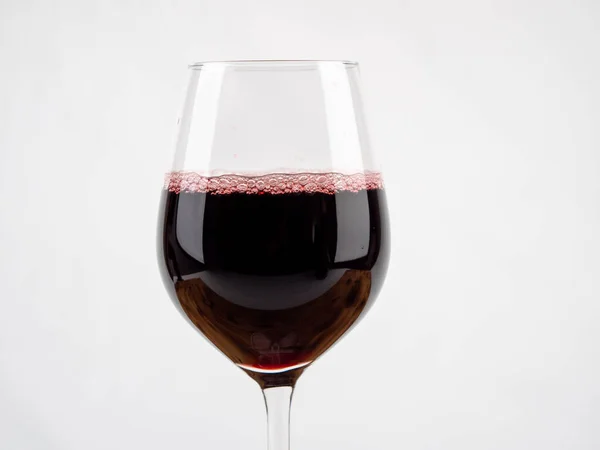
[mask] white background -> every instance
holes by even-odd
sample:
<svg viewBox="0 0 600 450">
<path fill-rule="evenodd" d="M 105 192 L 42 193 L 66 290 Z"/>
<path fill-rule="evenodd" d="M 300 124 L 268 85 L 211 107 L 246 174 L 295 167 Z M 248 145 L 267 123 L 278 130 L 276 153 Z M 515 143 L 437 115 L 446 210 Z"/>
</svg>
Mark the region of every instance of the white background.
<svg viewBox="0 0 600 450">
<path fill-rule="evenodd" d="M 212 1 L 102 0 L 2 0 L 0 8 L 0 448 L 65 450 L 126 449 L 266 449 L 264 408 L 258 387 L 188 327 L 164 293 L 155 261 L 155 227 L 161 178 L 172 157 L 176 121 L 187 79 L 186 64 L 195 60 L 259 58 L 353 59 L 360 60 L 373 144 L 386 168 L 393 232 L 392 260 L 388 280 L 378 302 L 358 328 L 302 376 L 295 394 L 292 433 L 294 450 L 410 449 L 415 450 L 600 449 L 600 29 L 600 3 L 594 0 L 411 1 L 407 0 Z"/>
</svg>

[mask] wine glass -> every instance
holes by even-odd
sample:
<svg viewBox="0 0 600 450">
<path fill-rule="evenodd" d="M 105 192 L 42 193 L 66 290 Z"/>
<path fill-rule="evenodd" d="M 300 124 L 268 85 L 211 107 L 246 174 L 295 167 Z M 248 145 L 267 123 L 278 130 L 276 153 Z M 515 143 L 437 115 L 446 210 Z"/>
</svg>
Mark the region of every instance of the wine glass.
<svg viewBox="0 0 600 450">
<path fill-rule="evenodd" d="M 369 145 L 359 86 L 358 63 L 345 61 L 207 61 L 190 65 L 190 82 L 181 116 L 173 168 L 166 176 L 161 203 L 159 230 L 159 260 L 165 287 L 182 315 L 236 365 L 253 378 L 262 388 L 267 406 L 269 450 L 289 449 L 289 412 L 293 387 L 302 372 L 362 318 L 380 291 L 387 270 L 389 251 L 388 216 L 381 172 L 376 168 Z"/>
</svg>

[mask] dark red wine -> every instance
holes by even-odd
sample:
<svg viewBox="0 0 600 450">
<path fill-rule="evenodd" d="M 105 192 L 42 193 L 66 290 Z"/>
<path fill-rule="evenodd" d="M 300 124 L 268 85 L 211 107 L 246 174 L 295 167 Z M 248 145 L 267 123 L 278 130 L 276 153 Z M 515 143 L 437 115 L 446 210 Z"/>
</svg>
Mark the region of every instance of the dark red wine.
<svg viewBox="0 0 600 450">
<path fill-rule="evenodd" d="M 359 319 L 379 292 L 387 269 L 389 246 L 386 204 L 380 175 L 376 173 L 349 175 L 334 174 L 274 174 L 252 177 L 233 175 L 205 177 L 187 171 L 168 174 L 163 200 L 159 237 L 161 269 L 166 286 L 176 304 L 189 320 L 217 347 L 263 386 L 293 384 L 303 369 L 329 348 Z"/>
</svg>

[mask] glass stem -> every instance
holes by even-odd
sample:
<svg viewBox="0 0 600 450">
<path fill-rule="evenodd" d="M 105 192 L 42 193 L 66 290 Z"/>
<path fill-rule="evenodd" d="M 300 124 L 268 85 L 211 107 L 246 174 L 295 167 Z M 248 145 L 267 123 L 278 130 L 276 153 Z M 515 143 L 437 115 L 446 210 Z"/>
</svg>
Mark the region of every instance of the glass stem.
<svg viewBox="0 0 600 450">
<path fill-rule="evenodd" d="M 293 387 L 289 386 L 280 386 L 263 389 L 267 411 L 268 431 L 268 450 L 289 450 L 290 444 L 290 412 Z"/>
</svg>

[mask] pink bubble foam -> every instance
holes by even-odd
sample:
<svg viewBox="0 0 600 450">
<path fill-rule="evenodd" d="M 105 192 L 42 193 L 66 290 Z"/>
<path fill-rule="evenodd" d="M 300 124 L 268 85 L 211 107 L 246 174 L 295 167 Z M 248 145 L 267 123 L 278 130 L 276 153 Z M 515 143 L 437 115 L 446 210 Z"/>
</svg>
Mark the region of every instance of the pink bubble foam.
<svg viewBox="0 0 600 450">
<path fill-rule="evenodd" d="M 383 176 L 378 172 L 368 172 L 351 174 L 331 173 L 283 173 L 259 175 L 241 175 L 231 174 L 215 176 L 206 176 L 192 171 L 174 171 L 166 174 L 164 187 L 170 192 L 176 193 L 187 192 L 191 193 L 230 194 L 238 193 L 243 194 L 269 194 L 273 195 L 291 193 L 318 193 L 333 194 L 340 191 L 347 191 L 356 192 L 360 190 L 383 189 Z"/>
</svg>

